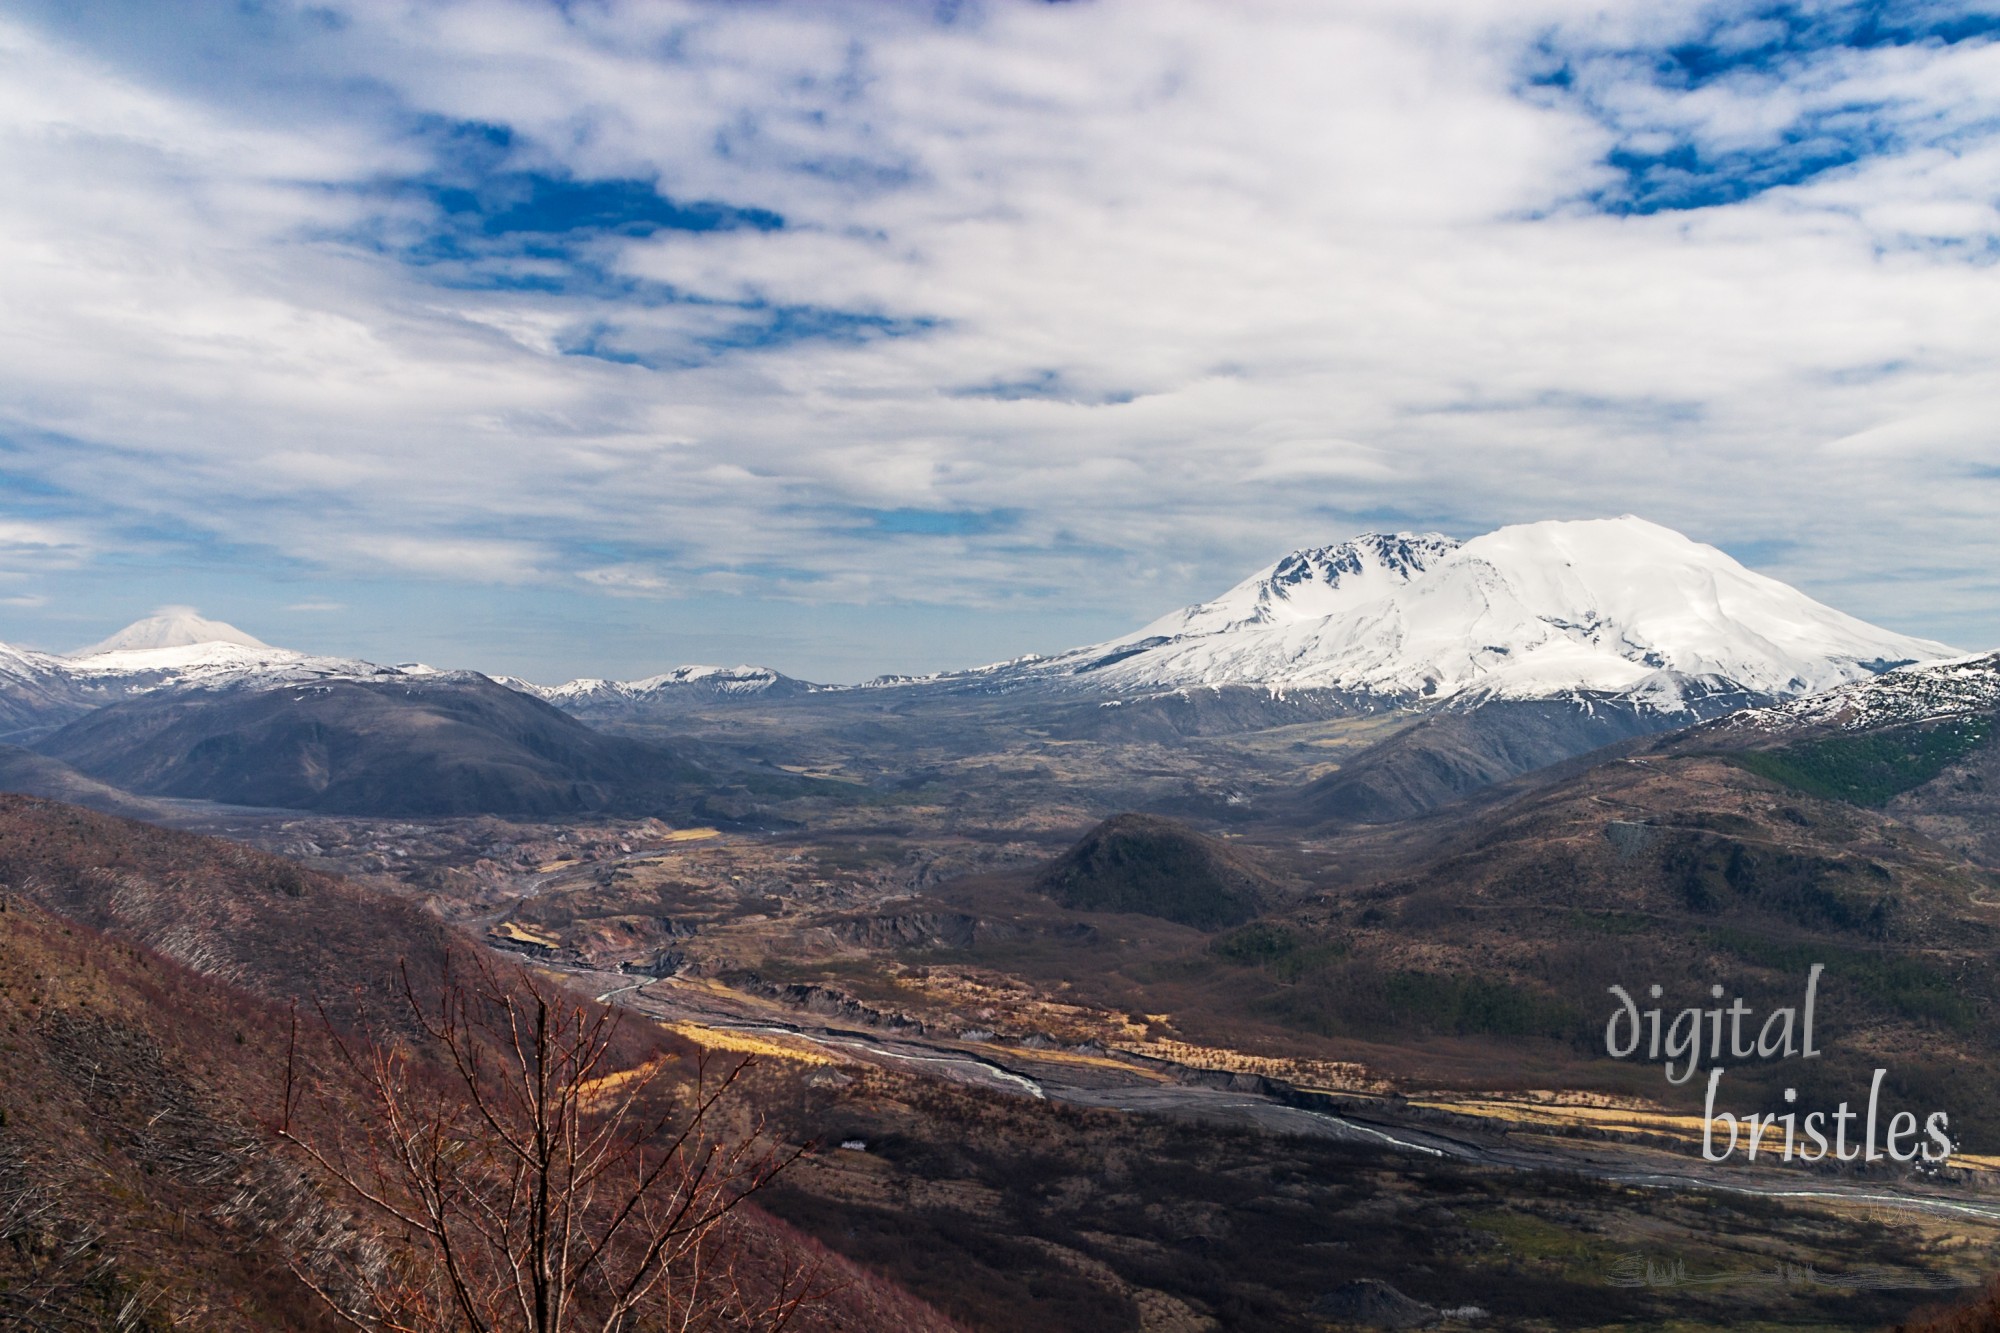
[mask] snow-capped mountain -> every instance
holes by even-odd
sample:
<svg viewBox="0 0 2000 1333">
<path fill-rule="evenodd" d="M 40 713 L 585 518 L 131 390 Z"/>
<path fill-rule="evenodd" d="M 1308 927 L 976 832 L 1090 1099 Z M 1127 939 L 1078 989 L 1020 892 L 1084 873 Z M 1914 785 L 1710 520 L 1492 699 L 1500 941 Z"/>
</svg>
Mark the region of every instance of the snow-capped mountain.
<svg viewBox="0 0 2000 1333">
<path fill-rule="evenodd" d="M 834 688 L 802 682 L 766 667 L 747 665 L 728 667 L 689 665 L 639 680 L 623 681 L 585 677 L 549 687 L 507 676 L 494 677 L 498 682 L 539 698 L 584 719 L 636 719 L 669 714 L 687 706 L 719 700 L 784 699 Z"/>
<path fill-rule="evenodd" d="M 60 670 L 85 687 L 119 696 L 165 690 L 271 686 L 321 679 L 353 679 L 432 674 L 433 669 L 418 663 L 383 666 L 360 659 L 314 655 L 271 645 L 231 625 L 203 618 L 189 610 L 175 609 L 134 623 L 107 639 L 58 662 Z"/>
<path fill-rule="evenodd" d="M 1462 542 L 1440 534 L 1372 534 L 1287 555 L 1212 600 L 1173 612 L 1123 637 L 1058 654 L 924 677 L 883 677 L 861 688 L 987 694 L 1049 694 L 1122 702 L 1236 687 L 1284 708 L 1473 706 L 1488 701 L 1578 701 L 1641 710 L 1660 727 L 1863 682 L 1891 667 L 1957 656 L 1948 646 L 1871 626 L 1664 527 L 1628 515 L 1618 519 L 1520 524 Z M 136 694 L 430 674 L 432 668 L 312 655 L 274 646 L 229 625 L 172 607 L 68 658 L 0 648 L 0 731 L 14 730 Z M 808 684 L 761 666 L 686 666 L 640 680 L 580 679 L 549 687 L 499 675 L 499 682 L 585 718 L 638 721 L 717 701 L 782 699 L 843 688 Z"/>
<path fill-rule="evenodd" d="M 623 681 L 583 677 L 553 687 L 542 686 L 510 677 L 495 677 L 505 684 L 555 703 L 622 700 L 641 700 L 692 687 L 717 695 L 748 695 L 764 693 L 788 678 L 769 668 L 747 665 L 729 667 L 690 665 L 639 680 Z"/>
<path fill-rule="evenodd" d="M 1670 529 L 1628 515 L 1617 519 L 1519 524 L 1461 543 L 1440 534 L 1376 534 L 1288 555 L 1215 599 L 1166 616 L 1122 638 L 1017 666 L 1011 674 L 1123 693 L 1244 685 L 1277 692 L 1323 690 L 1410 703 L 1612 695 L 1639 700 L 1658 712 L 1678 713 L 1701 697 L 1779 699 L 1834 688 L 1900 664 L 1955 655 L 1947 645 L 1886 631 L 1837 611 Z"/>
<path fill-rule="evenodd" d="M 125 651 L 173 649 L 219 644 L 234 645 L 255 649 L 271 649 L 270 645 L 227 623 L 203 618 L 192 608 L 174 607 L 137 621 L 98 643 L 71 653 L 69 657 L 81 659 Z"/>
<path fill-rule="evenodd" d="M 230 624 L 204 618 L 188 608 L 168 608 L 72 655 L 61 656 L 0 645 L 0 736 L 38 734 L 99 706 L 142 695 L 267 688 L 327 680 L 380 681 L 420 676 L 442 679 L 447 675 L 420 663 L 383 665 L 356 658 L 316 655 L 271 645 Z M 824 689 L 758 666 L 685 666 L 638 681 L 582 679 L 549 688 L 506 675 L 493 680 L 580 716 L 638 718 L 713 699 L 783 698 Z"/>
<path fill-rule="evenodd" d="M 42 733 L 95 708 L 142 695 L 232 689 L 257 689 L 324 680 L 367 680 L 434 675 L 434 669 L 417 663 L 384 666 L 358 659 L 314 655 L 270 645 L 230 625 L 178 610 L 139 621 L 77 655 L 65 657 L 0 645 L 0 736 L 24 736 Z"/>
<path fill-rule="evenodd" d="M 48 718 L 76 711 L 73 682 L 65 670 L 62 660 L 53 656 L 0 644 L 0 738 L 36 730 Z"/>
</svg>

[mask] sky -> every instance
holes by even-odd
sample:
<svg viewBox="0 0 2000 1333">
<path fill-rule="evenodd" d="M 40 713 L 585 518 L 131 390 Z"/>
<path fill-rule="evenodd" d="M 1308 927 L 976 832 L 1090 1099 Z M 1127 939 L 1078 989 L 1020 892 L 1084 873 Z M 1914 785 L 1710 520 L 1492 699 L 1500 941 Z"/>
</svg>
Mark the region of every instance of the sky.
<svg viewBox="0 0 2000 1333">
<path fill-rule="evenodd" d="M 0 641 L 62 652 L 166 604 L 187 604 L 285 646 L 556 679 L 647 674 L 681 662 L 755 662 L 818 681 L 961 667 L 1108 638 L 1223 589 L 1288 550 L 1378 529 L 1473 535 L 1510 522 L 1640 513 L 1872 622 L 1977 650 L 2000 640 L 2000 0 L 1758 4 L 1555 0 L 994 0 L 205 2 L 0 0 Z"/>
</svg>

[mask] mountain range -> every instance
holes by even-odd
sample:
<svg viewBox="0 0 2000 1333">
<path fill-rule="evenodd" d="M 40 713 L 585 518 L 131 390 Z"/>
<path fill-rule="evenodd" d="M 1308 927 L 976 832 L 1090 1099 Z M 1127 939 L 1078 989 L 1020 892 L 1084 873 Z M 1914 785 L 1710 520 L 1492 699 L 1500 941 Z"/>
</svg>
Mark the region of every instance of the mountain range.
<svg viewBox="0 0 2000 1333">
<path fill-rule="evenodd" d="M 637 681 L 580 679 L 553 686 L 405 663 L 392 666 L 283 649 L 183 608 L 171 608 L 68 657 L 0 646 L 0 736 L 134 793 L 337 810 L 427 813 L 623 808 L 634 785 L 658 797 L 665 787 L 641 774 L 677 773 L 696 786 L 716 775 L 682 746 L 643 755 L 589 729 L 669 726 L 693 712 L 748 705 L 817 710 L 871 702 L 922 712 L 966 699 L 996 701 L 1019 726 L 1055 721 L 1061 734 L 1118 738 L 1253 730 L 1308 718 L 1390 714 L 1421 718 L 1305 790 L 1297 807 L 1309 822 L 1397 819 L 1615 741 L 1809 696 L 1868 698 L 1868 683 L 1896 667 L 1959 656 L 1947 645 L 1871 626 L 1662 526 L 1631 518 L 1521 524 L 1461 542 L 1440 534 L 1376 533 L 1288 554 L 1216 597 L 1099 644 L 962 671 L 829 687 L 763 668 L 685 666 Z"/>
<path fill-rule="evenodd" d="M 1334 545 L 1293 551 L 1214 599 L 1172 612 L 1127 635 L 1055 654 L 928 676 L 885 676 L 862 686 L 815 685 L 760 666 L 684 666 L 636 681 L 579 678 L 550 687 L 499 674 L 498 681 L 574 712 L 636 707 L 691 698 L 789 698 L 838 689 L 950 687 L 1004 690 L 1034 685 L 1117 694 L 1246 687 L 1280 693 L 1320 691 L 1402 705 L 1462 700 L 1619 696 L 1671 713 L 1698 709 L 1707 697 L 1781 699 L 1845 685 L 1898 665 L 1957 655 L 1948 645 L 1870 626 L 1662 526 L 1627 515 L 1617 519 L 1517 524 L 1462 543 L 1442 534 L 1366 534 Z M 113 695 L 330 678 L 424 675 L 434 669 L 413 662 L 389 666 L 274 647 L 234 627 L 176 607 L 66 657 L 0 646 L 0 680 Z"/>
</svg>

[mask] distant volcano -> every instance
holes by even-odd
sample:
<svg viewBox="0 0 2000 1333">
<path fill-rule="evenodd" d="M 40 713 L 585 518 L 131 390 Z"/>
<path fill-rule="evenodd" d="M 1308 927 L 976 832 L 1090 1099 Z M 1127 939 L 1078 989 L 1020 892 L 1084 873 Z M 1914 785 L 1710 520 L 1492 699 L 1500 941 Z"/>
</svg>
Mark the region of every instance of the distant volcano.
<svg viewBox="0 0 2000 1333">
<path fill-rule="evenodd" d="M 85 658 L 113 652 L 191 647 L 211 643 L 224 643 L 253 648 L 268 648 L 272 646 L 229 624 L 204 618 L 188 607 L 165 607 L 153 616 L 139 620 L 103 640 L 69 654 L 74 658 Z"/>
</svg>

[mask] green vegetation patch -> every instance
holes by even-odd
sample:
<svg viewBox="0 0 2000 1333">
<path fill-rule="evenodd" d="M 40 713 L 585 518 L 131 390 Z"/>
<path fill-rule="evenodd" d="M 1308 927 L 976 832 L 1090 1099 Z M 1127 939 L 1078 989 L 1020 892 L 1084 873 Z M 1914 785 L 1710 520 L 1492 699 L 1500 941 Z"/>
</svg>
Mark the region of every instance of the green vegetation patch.
<svg viewBox="0 0 2000 1333">
<path fill-rule="evenodd" d="M 1711 915 L 1735 907 L 1770 913 L 1815 930 L 1840 930 L 1884 939 L 1894 931 L 1902 903 L 1891 870 L 1874 862 L 1817 855 L 1677 830 L 1661 847 L 1659 864 L 1669 886 L 1677 890 L 1688 910 Z"/>
<path fill-rule="evenodd" d="M 1578 1021 L 1576 1013 L 1567 1005 L 1520 986 L 1484 978 L 1415 972 L 1398 972 L 1386 978 L 1386 997 L 1394 1012 L 1415 1026 L 1461 1035 L 1550 1036 L 1568 1033 Z"/>
<path fill-rule="evenodd" d="M 1930 726 L 1811 740 L 1770 750 L 1746 751 L 1730 757 L 1741 766 L 1758 775 L 1812 795 L 1876 807 L 1933 779 L 1954 761 L 1985 743 L 1991 735 L 1992 719 L 1979 717 Z"/>
<path fill-rule="evenodd" d="M 1612 1270 L 1620 1251 L 1588 1236 L 1580 1235 L 1544 1218 L 1525 1212 L 1496 1208 L 1464 1217 L 1466 1227 L 1495 1239 L 1507 1257 L 1549 1266 L 1580 1280 L 1603 1279 L 1604 1274 Z"/>
<path fill-rule="evenodd" d="M 1707 932 L 1717 946 L 1747 961 L 1782 972 L 1804 975 L 1813 963 L 1825 964 L 1828 977 L 1906 1018 L 1934 1022 L 1961 1033 L 1974 1029 L 1978 1014 L 1961 984 L 1919 958 L 1904 955 L 1842 948 L 1817 942 L 1780 940 L 1725 927 Z"/>
<path fill-rule="evenodd" d="M 1380 1038 L 1416 1034 L 1480 1036 L 1572 1038 L 1588 1025 L 1579 1012 L 1567 1004 L 1531 988 L 1503 980 L 1410 970 L 1387 972 L 1361 959 L 1326 959 L 1299 968 L 1292 986 L 1257 1003 L 1256 1009 L 1292 1026 L 1329 1035 Z"/>
<path fill-rule="evenodd" d="M 1265 922 L 1253 922 L 1214 941 L 1210 946 L 1210 952 L 1230 962 L 1245 966 L 1262 966 L 1281 981 L 1294 982 L 1301 977 L 1347 957 L 1353 946 L 1345 939 L 1314 939 L 1303 937 L 1289 927 Z"/>
<path fill-rule="evenodd" d="M 1219 957 L 1242 964 L 1267 964 L 1292 955 L 1301 947 L 1301 939 L 1288 927 L 1261 922 L 1254 922 L 1213 941 L 1209 947 Z"/>
</svg>

